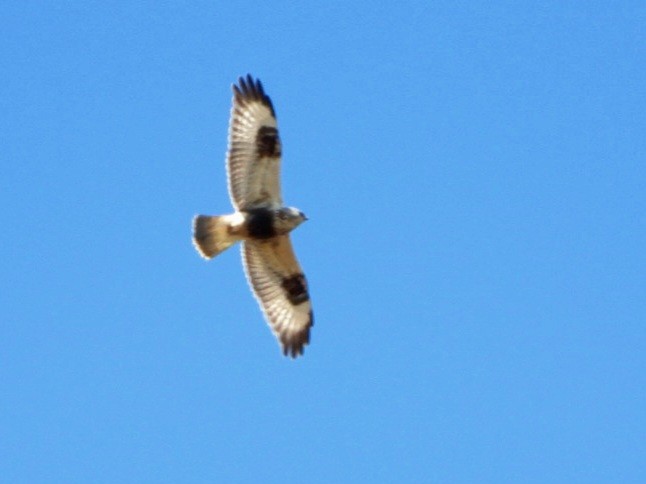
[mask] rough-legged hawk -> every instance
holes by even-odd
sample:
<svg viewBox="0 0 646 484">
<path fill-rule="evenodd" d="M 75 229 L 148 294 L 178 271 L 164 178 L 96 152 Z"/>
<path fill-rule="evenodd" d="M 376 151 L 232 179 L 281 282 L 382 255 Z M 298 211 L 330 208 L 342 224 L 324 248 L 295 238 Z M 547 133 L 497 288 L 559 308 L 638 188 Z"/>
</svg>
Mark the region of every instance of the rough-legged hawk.
<svg viewBox="0 0 646 484">
<path fill-rule="evenodd" d="M 309 340 L 313 317 L 306 279 L 292 249 L 289 233 L 308 218 L 298 209 L 283 206 L 280 190 L 280 177 L 281 147 L 274 108 L 260 81 L 248 75 L 233 86 L 233 100 L 229 130 L 229 146 L 227 156 L 228 191 L 236 212 L 230 215 L 214 216 L 198 215 L 193 220 L 193 242 L 200 254 L 209 259 L 214 257 L 238 241 L 242 241 L 242 258 L 247 278 L 271 328 L 280 342 L 284 354 L 294 357 L 301 355 Z"/>
</svg>

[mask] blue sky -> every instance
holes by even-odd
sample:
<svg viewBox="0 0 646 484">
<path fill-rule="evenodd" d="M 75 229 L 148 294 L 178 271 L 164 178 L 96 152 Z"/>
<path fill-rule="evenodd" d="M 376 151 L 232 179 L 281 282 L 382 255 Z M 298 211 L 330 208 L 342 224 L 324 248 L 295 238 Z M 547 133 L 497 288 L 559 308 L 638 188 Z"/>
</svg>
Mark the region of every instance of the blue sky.
<svg viewBox="0 0 646 484">
<path fill-rule="evenodd" d="M 646 312 L 645 7 L 643 2 L 402 2 L 383 7 L 371 2 L 195 2 L 189 7 L 170 2 L 3 2 L 0 6 L 0 186 L 2 254 L 0 263 L 0 480 L 8 482 L 646 482 Z M 285 201 L 302 209 L 310 218 L 292 237 L 310 283 L 317 325 L 303 359 L 284 359 L 248 289 L 236 247 L 209 263 L 198 257 L 189 240 L 192 215 L 230 211 L 223 166 L 232 82 L 248 72 L 261 78 L 276 107 L 283 144 L 283 188 Z"/>
</svg>

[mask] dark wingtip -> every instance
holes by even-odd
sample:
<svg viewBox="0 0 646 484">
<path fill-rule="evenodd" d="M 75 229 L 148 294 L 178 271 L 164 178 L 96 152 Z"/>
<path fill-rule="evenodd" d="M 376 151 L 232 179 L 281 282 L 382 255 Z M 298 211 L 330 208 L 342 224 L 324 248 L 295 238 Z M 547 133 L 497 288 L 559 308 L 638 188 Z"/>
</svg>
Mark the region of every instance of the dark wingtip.
<svg viewBox="0 0 646 484">
<path fill-rule="evenodd" d="M 256 87 L 257 83 L 259 83 L 259 81 L 257 79 L 255 83 L 254 80 L 254 79 L 251 74 L 248 73 L 246 77 L 247 82 L 249 86 Z"/>
<path fill-rule="evenodd" d="M 302 356 L 304 352 L 304 347 L 306 343 L 294 343 L 290 345 L 283 345 L 283 355 L 291 357 L 292 359 L 296 359 L 298 356 Z"/>
<path fill-rule="evenodd" d="M 271 99 L 266 95 L 261 81 L 250 74 L 245 75 L 247 76 L 240 76 L 237 83 L 232 86 L 235 98 L 238 102 L 243 103 L 246 101 L 256 101 L 260 102 L 269 108 L 273 116 L 275 117 L 275 113 Z"/>
<path fill-rule="evenodd" d="M 282 337 L 280 341 L 282 348 L 283 355 L 288 356 L 294 359 L 304 354 L 304 349 L 310 342 L 310 330 L 314 323 L 312 310 L 310 312 L 310 319 L 307 327 L 299 333 L 295 334 L 290 337 Z"/>
</svg>

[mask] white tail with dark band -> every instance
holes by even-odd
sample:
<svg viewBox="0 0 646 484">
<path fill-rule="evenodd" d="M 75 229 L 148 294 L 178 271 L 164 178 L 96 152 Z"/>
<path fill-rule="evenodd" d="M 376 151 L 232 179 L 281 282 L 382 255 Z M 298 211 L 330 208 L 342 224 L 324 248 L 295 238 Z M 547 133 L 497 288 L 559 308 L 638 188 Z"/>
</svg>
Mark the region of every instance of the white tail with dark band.
<svg viewBox="0 0 646 484">
<path fill-rule="evenodd" d="M 230 224 L 227 216 L 211 216 L 199 215 L 194 218 L 193 227 L 193 242 L 196 248 L 204 258 L 210 259 L 216 256 L 238 241 L 238 239 L 229 234 L 229 230 Z"/>
</svg>

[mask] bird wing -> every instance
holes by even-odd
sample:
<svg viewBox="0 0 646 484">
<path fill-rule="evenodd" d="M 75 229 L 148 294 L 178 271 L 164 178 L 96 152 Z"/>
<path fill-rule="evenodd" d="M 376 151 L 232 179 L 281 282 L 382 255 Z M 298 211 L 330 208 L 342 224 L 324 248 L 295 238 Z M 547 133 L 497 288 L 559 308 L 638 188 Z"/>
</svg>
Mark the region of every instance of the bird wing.
<svg viewBox="0 0 646 484">
<path fill-rule="evenodd" d="M 229 143 L 227 157 L 227 169 L 229 193 L 234 207 L 239 210 L 261 206 L 282 207 L 279 176 L 281 157 L 281 146 L 274 109 L 271 100 L 265 93 L 261 82 L 249 75 L 245 78 L 239 78 L 238 84 L 233 86 L 233 97 L 229 129 Z"/>
<path fill-rule="evenodd" d="M 309 343 L 310 329 L 313 324 L 312 309 L 306 279 L 293 251 L 289 236 L 283 235 L 264 241 L 247 240 L 243 242 L 242 249 L 243 262 L 248 281 L 258 301 L 272 330 L 280 342 L 284 354 L 294 358 L 303 353 L 304 346 Z"/>
</svg>

